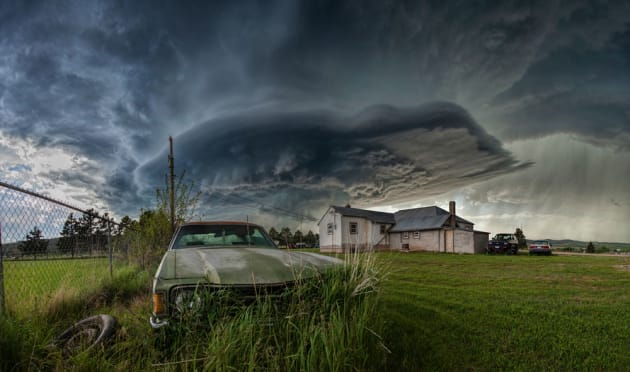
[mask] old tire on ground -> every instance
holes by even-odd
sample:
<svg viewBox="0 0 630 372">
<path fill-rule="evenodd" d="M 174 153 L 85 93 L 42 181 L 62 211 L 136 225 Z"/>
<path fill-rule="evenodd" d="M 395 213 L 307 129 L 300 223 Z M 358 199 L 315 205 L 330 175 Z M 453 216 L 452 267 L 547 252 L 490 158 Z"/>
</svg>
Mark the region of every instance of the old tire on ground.
<svg viewBox="0 0 630 372">
<path fill-rule="evenodd" d="M 86 351 L 97 345 L 102 343 L 114 334 L 117 322 L 111 315 L 102 314 L 83 319 L 64 331 L 53 341 L 53 345 L 61 349 L 66 354 L 75 354 Z"/>
</svg>

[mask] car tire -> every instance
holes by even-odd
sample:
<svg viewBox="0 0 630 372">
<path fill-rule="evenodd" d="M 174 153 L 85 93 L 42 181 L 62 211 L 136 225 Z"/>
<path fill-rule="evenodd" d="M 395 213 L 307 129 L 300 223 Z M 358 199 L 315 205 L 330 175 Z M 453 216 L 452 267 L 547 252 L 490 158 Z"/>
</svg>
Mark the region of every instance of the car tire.
<svg viewBox="0 0 630 372">
<path fill-rule="evenodd" d="M 62 350 L 64 354 L 77 354 L 89 350 L 95 346 L 102 343 L 114 334 L 117 323 L 116 319 L 110 315 L 102 314 L 83 319 L 62 332 L 58 337 L 53 340 L 52 345 Z"/>
</svg>

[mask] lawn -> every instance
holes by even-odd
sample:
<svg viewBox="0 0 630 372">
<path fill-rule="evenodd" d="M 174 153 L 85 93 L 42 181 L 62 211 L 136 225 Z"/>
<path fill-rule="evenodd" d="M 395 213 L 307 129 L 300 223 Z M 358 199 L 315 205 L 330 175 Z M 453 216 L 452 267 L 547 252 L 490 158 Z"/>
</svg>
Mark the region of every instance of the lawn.
<svg viewBox="0 0 630 372">
<path fill-rule="evenodd" d="M 630 257 L 556 256 L 551 257 L 466 255 L 419 253 L 376 253 L 377 271 L 385 273 L 380 283 L 378 308 L 385 326 L 379 326 L 377 317 L 366 327 L 364 321 L 341 323 L 339 335 L 363 333 L 348 326 L 370 330 L 360 339 L 373 345 L 350 343 L 345 335 L 331 348 L 317 340 L 328 340 L 331 328 L 310 320 L 304 324 L 309 331 L 295 334 L 296 320 L 291 318 L 285 323 L 275 323 L 281 332 L 273 333 L 262 328 L 249 311 L 242 318 L 222 324 L 210 332 L 190 333 L 180 343 L 171 341 L 166 348 L 148 326 L 150 273 L 138 273 L 128 269 L 104 285 L 106 289 L 97 295 L 82 296 L 74 301 L 89 301 L 88 306 L 77 306 L 66 315 L 57 310 L 47 317 L 32 319 L 28 325 L 10 323 L 0 324 L 0 331 L 9 330 L 12 338 L 4 341 L 6 345 L 18 345 L 8 356 L 35 369 L 108 369 L 141 370 L 159 367 L 168 370 L 213 369 L 217 370 L 269 368 L 276 359 L 287 368 L 307 369 L 325 365 L 327 370 L 511 370 L 626 370 L 630 364 Z M 68 358 L 48 354 L 44 347 L 55 333 L 82 317 L 107 312 L 118 318 L 121 325 L 113 344 L 83 356 Z M 359 358 L 342 360 L 335 353 L 347 353 Z M 379 330 L 382 340 L 370 334 L 371 330 Z M 213 360 L 228 353 L 233 359 Z M 312 352 L 314 345 L 326 346 L 320 351 Z M 358 365 L 347 364 L 365 357 Z M 305 342 L 308 348 L 296 347 Z M 24 354 L 25 346 L 33 350 Z M 234 338 L 226 344 L 226 337 Z"/>
<path fill-rule="evenodd" d="M 630 272 L 630 257 L 592 257 L 558 256 L 547 257 L 423 254 L 395 254 L 378 254 L 390 269 L 383 288 L 382 311 L 387 317 L 385 340 L 392 352 L 387 361 L 388 370 L 500 370 L 626 370 L 630 364 Z"/>
<path fill-rule="evenodd" d="M 16 314 L 30 313 L 35 307 L 48 302 L 55 296 L 66 290 L 80 291 L 93 289 L 101 283 L 102 279 L 109 276 L 109 258 L 83 258 L 81 259 L 22 260 L 4 260 L 4 286 L 7 311 L 8 310 Z"/>
</svg>

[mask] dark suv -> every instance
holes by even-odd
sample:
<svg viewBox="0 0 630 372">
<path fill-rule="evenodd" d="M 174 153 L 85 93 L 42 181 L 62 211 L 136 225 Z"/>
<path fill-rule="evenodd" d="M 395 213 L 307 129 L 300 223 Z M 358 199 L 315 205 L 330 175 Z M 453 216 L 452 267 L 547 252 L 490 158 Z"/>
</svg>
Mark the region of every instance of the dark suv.
<svg viewBox="0 0 630 372">
<path fill-rule="evenodd" d="M 508 233 L 499 233 L 494 236 L 489 242 L 487 251 L 490 253 L 516 254 L 518 253 L 518 241 L 514 234 Z"/>
</svg>

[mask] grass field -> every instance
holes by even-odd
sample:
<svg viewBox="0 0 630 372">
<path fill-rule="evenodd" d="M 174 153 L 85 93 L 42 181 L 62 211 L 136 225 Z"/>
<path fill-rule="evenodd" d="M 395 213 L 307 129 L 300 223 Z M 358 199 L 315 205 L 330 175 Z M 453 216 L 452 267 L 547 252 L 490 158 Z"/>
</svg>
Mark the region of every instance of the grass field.
<svg viewBox="0 0 630 372">
<path fill-rule="evenodd" d="M 94 369 L 139 370 L 159 368 L 169 370 L 217 369 L 256 370 L 270 366 L 257 364 L 256 357 L 269 363 L 269 355 L 286 349 L 285 366 L 304 369 L 326 366 L 336 370 L 437 370 L 627 370 L 630 363 L 630 257 L 565 256 L 531 257 L 526 255 L 510 256 L 380 253 L 375 255 L 378 268 L 387 272 L 379 287 L 378 313 L 385 324 L 381 329 L 377 316 L 368 328 L 380 330 L 382 339 L 362 330 L 339 328 L 342 341 L 344 332 L 365 333 L 360 342 L 372 342 L 372 347 L 335 341 L 333 350 L 328 344 L 315 354 L 302 353 L 313 344 L 308 337 L 329 338 L 330 328 L 322 328 L 310 321 L 306 332 L 299 337 L 294 333 L 280 333 L 285 340 L 271 338 L 251 321 L 251 313 L 245 312 L 237 323 L 227 323 L 210 333 L 194 333 L 188 336 L 197 340 L 193 343 L 180 339 L 164 349 L 148 326 L 150 303 L 148 292 L 149 274 L 127 270 L 105 285 L 108 300 L 77 308 L 64 316 L 57 315 L 51 326 L 50 317 L 34 318 L 29 324 L 0 321 L 0 339 L 0 345 L 18 345 L 19 350 L 31 350 L 8 355 L 33 369 Z M 48 352 L 43 347 L 54 334 L 81 317 L 98 313 L 108 313 L 116 316 L 121 324 L 114 343 L 106 348 L 68 359 Z M 367 349 L 370 354 L 363 359 L 339 358 L 340 354 L 363 355 Z M 232 359 L 212 360 L 213 356 L 233 352 Z M 301 341 L 297 349 L 286 345 Z M 237 337 L 229 342 L 221 337 Z M 264 346 L 271 339 L 275 345 Z M 286 329 L 293 327 L 289 319 Z M 302 358 L 302 363 L 290 362 Z"/>
<path fill-rule="evenodd" d="M 5 303 L 7 310 L 16 314 L 26 314 L 30 313 L 42 304 L 47 304 L 56 296 L 61 296 L 68 291 L 90 290 L 95 288 L 101 283 L 103 278 L 109 277 L 109 258 L 85 258 L 81 259 L 28 260 L 4 261 L 4 275 Z"/>
<path fill-rule="evenodd" d="M 547 257 L 425 254 L 387 254 L 380 256 L 391 268 L 383 293 L 383 311 L 388 319 L 387 332 L 384 336 L 392 352 L 387 364 L 390 370 L 498 370 L 626 370 L 630 364 L 630 267 L 630 258 L 557 256 Z"/>
</svg>

